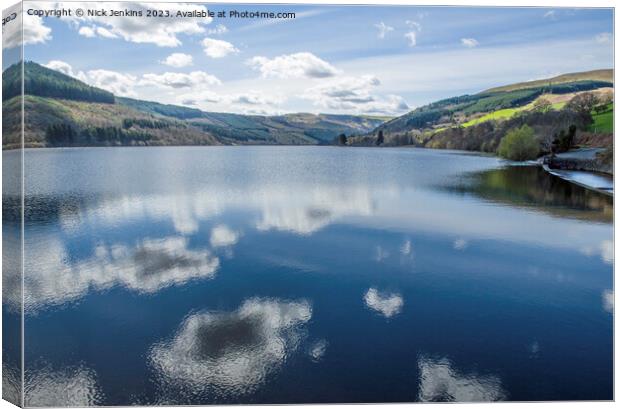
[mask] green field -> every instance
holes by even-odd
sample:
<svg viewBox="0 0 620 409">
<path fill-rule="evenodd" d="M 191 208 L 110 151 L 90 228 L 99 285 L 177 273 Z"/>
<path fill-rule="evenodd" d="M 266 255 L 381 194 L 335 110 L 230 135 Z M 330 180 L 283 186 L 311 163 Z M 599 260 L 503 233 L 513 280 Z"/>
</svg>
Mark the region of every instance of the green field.
<svg viewBox="0 0 620 409">
<path fill-rule="evenodd" d="M 491 112 L 485 115 L 478 118 L 473 119 L 462 124 L 463 127 L 469 127 L 486 121 L 493 120 L 500 120 L 509 119 L 519 112 L 531 109 L 533 106 L 533 102 L 528 104 L 520 107 L 510 108 L 503 109 Z M 566 104 L 566 102 L 559 102 L 551 105 L 551 108 L 555 110 L 561 110 Z"/>
<path fill-rule="evenodd" d="M 519 112 L 525 109 L 525 107 L 518 107 L 516 108 L 508 108 L 494 111 L 478 118 L 473 119 L 462 124 L 463 127 L 469 127 L 484 122 L 491 120 L 509 119 L 518 112 Z"/>
<path fill-rule="evenodd" d="M 607 106 L 607 110 L 603 112 L 598 114 L 593 112 L 592 117 L 594 122 L 590 125 L 589 129 L 591 132 L 608 133 L 613 132 L 613 103 L 611 103 Z"/>
</svg>

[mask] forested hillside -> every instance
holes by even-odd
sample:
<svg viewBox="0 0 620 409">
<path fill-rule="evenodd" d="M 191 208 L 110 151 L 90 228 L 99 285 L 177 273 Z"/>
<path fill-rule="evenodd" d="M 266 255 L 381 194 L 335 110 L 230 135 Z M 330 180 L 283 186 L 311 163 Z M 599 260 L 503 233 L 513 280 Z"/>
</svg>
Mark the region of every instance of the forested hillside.
<svg viewBox="0 0 620 409">
<path fill-rule="evenodd" d="M 33 62 L 25 62 L 24 67 L 24 86 L 25 94 L 47 97 L 68 99 L 72 100 L 105 103 L 114 103 L 114 95 L 107 91 L 94 87 L 88 85 L 74 78 L 59 72 L 44 67 Z M 3 100 L 7 100 L 16 96 L 21 95 L 21 64 L 15 64 L 7 68 L 3 73 Z"/>
<path fill-rule="evenodd" d="M 303 113 L 274 116 L 246 115 L 228 113 L 206 112 L 197 109 L 134 99 L 117 97 L 117 103 L 144 112 L 184 120 L 189 124 L 204 131 L 214 135 L 224 143 L 239 144 L 272 144 L 276 143 L 285 144 L 296 144 L 300 143 L 311 144 L 330 143 L 340 133 L 361 134 L 371 131 L 384 122 L 385 118 L 365 116 L 318 114 L 307 114 Z"/>
<path fill-rule="evenodd" d="M 382 123 L 385 119 L 365 116 L 297 114 L 276 116 L 266 116 L 205 112 L 198 109 L 118 97 L 104 90 L 90 86 L 76 79 L 33 62 L 26 62 L 24 66 L 25 106 L 25 143 L 27 147 L 80 146 L 161 145 L 271 144 L 323 144 L 331 142 L 341 133 L 365 134 Z M 15 64 L 3 72 L 3 129 L 4 133 L 3 148 L 15 148 L 20 146 L 21 106 L 21 65 Z"/>
</svg>

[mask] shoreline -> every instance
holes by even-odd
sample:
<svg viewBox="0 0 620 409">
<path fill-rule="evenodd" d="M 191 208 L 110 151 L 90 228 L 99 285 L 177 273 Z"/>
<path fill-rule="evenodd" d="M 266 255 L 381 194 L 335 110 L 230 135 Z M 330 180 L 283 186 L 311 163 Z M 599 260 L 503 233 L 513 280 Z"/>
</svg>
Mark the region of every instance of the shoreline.
<svg viewBox="0 0 620 409">
<path fill-rule="evenodd" d="M 553 158 L 556 162 L 558 158 L 563 161 L 571 161 L 572 166 L 565 168 L 553 168 L 549 166 L 549 162 L 552 158 L 545 156 L 535 161 L 531 161 L 532 164 L 540 166 L 549 174 L 571 183 L 602 194 L 613 197 L 614 193 L 614 179 L 613 174 L 602 171 L 598 171 L 574 165 L 580 162 L 572 157 L 564 160 L 561 154 Z M 293 145 L 271 144 L 250 144 L 246 145 L 140 145 L 90 146 L 31 147 L 17 148 L 3 148 L 3 152 L 13 152 L 21 150 L 27 151 L 50 150 L 62 150 L 102 148 L 106 149 L 115 148 L 152 148 L 181 147 L 216 147 L 220 148 L 225 147 L 276 147 L 280 146 L 293 147 L 329 147 L 336 148 L 341 147 L 364 148 L 414 148 L 441 151 L 450 151 L 456 153 L 479 155 L 501 159 L 499 156 L 485 152 L 462 150 L 452 150 L 429 148 L 409 145 L 397 146 L 359 146 L 354 145 L 350 146 L 328 145 Z M 586 149 L 576 150 L 566 154 L 570 155 L 580 154 L 588 150 L 594 153 L 595 149 Z M 591 162 L 591 157 L 586 160 Z"/>
<path fill-rule="evenodd" d="M 551 175 L 584 188 L 609 196 L 614 197 L 614 185 L 613 176 L 608 174 L 584 170 L 570 170 L 552 169 L 546 164 L 541 164 L 542 168 Z M 611 178 L 611 182 L 607 180 Z"/>
</svg>

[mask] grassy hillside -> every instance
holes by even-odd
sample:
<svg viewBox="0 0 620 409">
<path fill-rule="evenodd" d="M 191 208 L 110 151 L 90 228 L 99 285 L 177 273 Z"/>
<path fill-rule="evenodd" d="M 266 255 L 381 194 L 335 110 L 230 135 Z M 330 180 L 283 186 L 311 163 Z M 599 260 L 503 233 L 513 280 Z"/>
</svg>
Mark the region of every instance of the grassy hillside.
<svg viewBox="0 0 620 409">
<path fill-rule="evenodd" d="M 364 116 L 296 114 L 276 116 L 264 116 L 206 112 L 197 109 L 115 96 L 109 92 L 90 86 L 76 79 L 28 61 L 24 66 L 26 95 L 24 99 L 26 116 L 25 142 L 28 147 L 62 146 L 169 145 L 258 144 L 315 144 L 328 143 L 341 133 L 352 134 L 367 133 L 384 122 L 384 118 Z M 21 65 L 13 65 L 3 72 L 3 128 L 5 135 L 2 148 L 14 148 L 19 146 Z"/>
<path fill-rule="evenodd" d="M 588 80 L 580 79 L 591 77 L 607 78 L 609 75 L 596 72 L 577 74 L 571 74 L 524 86 L 517 84 L 491 90 L 472 95 L 464 95 L 438 101 L 418 108 L 404 115 L 386 122 L 378 127 L 372 134 L 377 135 L 381 131 L 387 138 L 399 138 L 416 133 L 434 132 L 459 126 L 467 127 L 489 120 L 508 119 L 523 110 L 543 95 L 572 95 L 582 92 L 609 88 L 613 87 L 613 83 L 596 79 Z M 561 108 L 566 100 L 557 100 L 554 106 L 555 110 Z M 578 79 L 577 81 L 565 82 L 570 79 Z"/>
<path fill-rule="evenodd" d="M 346 144 L 368 146 L 392 146 L 411 145 L 431 148 L 452 149 L 497 153 L 500 142 L 510 131 L 527 127 L 538 145 L 540 154 L 577 145 L 610 148 L 613 142 L 613 104 L 603 105 L 608 101 L 613 101 L 613 83 L 599 79 L 611 79 L 610 70 L 565 75 L 542 82 L 512 85 L 472 95 L 465 95 L 446 99 L 423 106 L 402 116 L 388 121 L 369 134 L 349 138 Z M 583 110 L 583 100 L 593 109 L 591 114 Z M 574 104 L 567 104 L 574 99 Z"/>
<path fill-rule="evenodd" d="M 582 81 L 597 81 L 613 83 L 613 69 L 603 69 L 590 71 L 565 74 L 550 78 L 532 81 L 518 83 L 492 88 L 482 92 L 484 93 L 505 92 L 510 91 L 542 87 L 557 84 L 568 83 Z"/>
<path fill-rule="evenodd" d="M 513 108 L 502 109 L 481 115 L 482 116 L 476 115 L 469 120 L 458 125 L 466 128 L 467 127 L 479 124 L 490 120 L 499 121 L 509 119 L 515 115 L 523 113 L 530 110 L 535 109 L 535 105 L 538 101 L 543 100 L 547 101 L 551 104 L 550 108 L 554 110 L 560 110 L 575 96 L 584 92 L 591 92 L 600 98 L 613 97 L 613 88 L 604 87 L 589 91 L 582 91 L 563 94 L 542 94 L 533 101 L 525 105 Z"/>
<path fill-rule="evenodd" d="M 615 104 L 611 103 L 607 105 L 605 110 L 597 112 L 598 111 L 593 112 L 592 115 L 593 123 L 589 127 L 589 131 L 597 133 L 613 133 L 613 113 L 614 105 Z"/>
</svg>

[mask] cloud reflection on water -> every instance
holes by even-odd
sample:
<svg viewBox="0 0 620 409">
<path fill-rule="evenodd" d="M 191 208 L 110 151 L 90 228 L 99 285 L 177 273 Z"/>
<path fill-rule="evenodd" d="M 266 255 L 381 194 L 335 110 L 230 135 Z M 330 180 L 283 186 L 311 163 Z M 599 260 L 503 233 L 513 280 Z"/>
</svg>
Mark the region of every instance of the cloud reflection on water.
<svg viewBox="0 0 620 409">
<path fill-rule="evenodd" d="M 385 317 L 388 318 L 398 314 L 401 310 L 404 303 L 401 295 L 394 293 L 388 293 L 380 292 L 374 288 L 370 288 L 364 296 L 364 301 L 369 308 L 379 313 Z"/>
<path fill-rule="evenodd" d="M 326 352 L 328 344 L 327 340 L 322 339 L 313 343 L 309 348 L 308 353 L 311 358 L 313 362 L 318 362 L 322 359 Z"/>
<path fill-rule="evenodd" d="M 225 247 L 230 246 L 234 244 L 238 241 L 240 237 L 240 233 L 232 230 L 225 225 L 218 225 L 211 230 L 210 242 L 212 247 Z"/>
<path fill-rule="evenodd" d="M 474 373 L 463 373 L 456 369 L 451 361 L 446 358 L 435 359 L 423 356 L 418 359 L 419 379 L 418 400 L 425 402 L 449 401 L 456 402 L 484 402 L 505 400 L 507 396 L 498 377 L 494 375 L 481 375 Z"/>
<path fill-rule="evenodd" d="M 220 264 L 219 258 L 212 255 L 207 249 L 190 249 L 188 239 L 181 237 L 168 237 L 160 239 L 144 239 L 132 246 L 124 244 L 107 244 L 101 243 L 95 246 L 92 256 L 83 260 L 71 261 L 62 243 L 49 236 L 35 238 L 31 237 L 26 249 L 37 257 L 27 258 L 24 295 L 26 312 L 31 312 L 47 305 L 58 305 L 80 298 L 91 289 L 104 290 L 119 285 L 140 293 L 152 293 L 173 285 L 178 285 L 197 278 L 213 278 Z M 14 307 L 19 305 L 20 299 L 9 300 Z"/>
<path fill-rule="evenodd" d="M 100 405 L 103 399 L 103 394 L 97 382 L 95 372 L 91 369 L 81 366 L 74 367 L 68 366 L 60 370 L 55 370 L 48 367 L 27 371 L 25 375 L 25 389 L 24 402 L 26 407 L 82 407 Z"/>
<path fill-rule="evenodd" d="M 163 385 L 162 390 L 172 387 L 177 390 L 195 392 L 209 390 L 221 396 L 240 395 L 254 391 L 263 383 L 269 375 L 277 371 L 297 349 L 304 336 L 303 326 L 312 318 L 312 306 L 306 301 L 286 301 L 275 299 L 263 299 L 253 298 L 245 301 L 235 312 L 204 312 L 193 314 L 185 320 L 171 340 L 159 343 L 153 346 L 150 353 L 150 361 Z"/>
<path fill-rule="evenodd" d="M 605 311 L 613 314 L 614 310 L 614 291 L 612 290 L 604 290 L 602 293 L 602 300 L 603 308 Z"/>
</svg>

